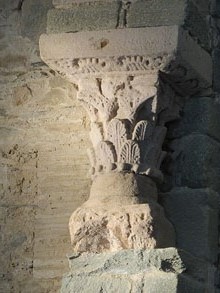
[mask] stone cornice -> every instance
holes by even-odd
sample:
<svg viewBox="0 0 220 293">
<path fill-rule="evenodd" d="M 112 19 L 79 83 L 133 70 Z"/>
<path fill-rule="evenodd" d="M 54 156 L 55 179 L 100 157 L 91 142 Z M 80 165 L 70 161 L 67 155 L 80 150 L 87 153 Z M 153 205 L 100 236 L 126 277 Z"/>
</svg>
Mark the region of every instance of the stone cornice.
<svg viewBox="0 0 220 293">
<path fill-rule="evenodd" d="M 124 72 L 126 74 L 151 74 L 160 71 L 173 75 L 178 76 L 180 67 L 184 70 L 184 80 L 197 80 L 197 86 L 200 88 L 206 88 L 211 86 L 212 82 L 212 63 L 211 56 L 203 49 L 183 30 L 177 26 L 170 26 L 170 27 L 119 29 L 104 31 L 95 31 L 72 33 L 66 33 L 46 35 L 42 35 L 40 39 L 40 44 L 41 58 L 53 69 L 73 82 L 79 78 L 94 75 L 99 76 L 109 74 L 115 74 Z"/>
<path fill-rule="evenodd" d="M 75 76 L 79 77 L 95 75 L 100 75 L 108 73 L 110 74 L 113 73 L 115 74 L 124 72 L 128 74 L 147 73 L 155 73 L 155 71 L 162 70 L 166 68 L 166 67 L 171 61 L 172 56 L 165 54 L 162 56 L 138 56 L 140 55 L 132 56 L 104 57 L 97 58 L 93 57 L 87 58 L 76 58 L 72 59 L 68 58 L 54 59 L 47 59 L 47 64 L 56 71 L 60 72 L 63 76 Z"/>
</svg>

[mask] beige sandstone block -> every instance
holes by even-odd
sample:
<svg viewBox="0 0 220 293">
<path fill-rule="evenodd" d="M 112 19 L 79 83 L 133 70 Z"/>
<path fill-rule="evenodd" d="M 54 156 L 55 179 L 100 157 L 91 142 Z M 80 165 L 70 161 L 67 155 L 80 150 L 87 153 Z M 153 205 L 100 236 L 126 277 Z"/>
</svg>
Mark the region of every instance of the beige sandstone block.
<svg viewBox="0 0 220 293">
<path fill-rule="evenodd" d="M 101 253 L 109 251 L 116 251 L 126 249 L 142 249 L 161 248 L 175 246 L 174 233 L 172 226 L 165 218 L 162 207 L 158 203 L 147 204 L 125 205 L 112 208 L 111 206 L 93 208 L 81 207 L 74 212 L 70 219 L 69 224 L 73 250 L 79 252 L 90 252 Z"/>
</svg>

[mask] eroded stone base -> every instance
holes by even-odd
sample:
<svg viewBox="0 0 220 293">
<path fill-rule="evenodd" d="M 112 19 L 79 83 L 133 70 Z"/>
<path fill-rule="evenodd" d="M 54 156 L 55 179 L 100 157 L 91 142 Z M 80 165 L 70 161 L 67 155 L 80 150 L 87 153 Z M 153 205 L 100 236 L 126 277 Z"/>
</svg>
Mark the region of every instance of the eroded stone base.
<svg viewBox="0 0 220 293">
<path fill-rule="evenodd" d="M 96 293 L 100 292 L 111 293 L 160 293 L 178 293 L 192 292 L 197 293 L 210 292 L 214 292 L 210 286 L 215 286 L 209 284 L 208 275 L 211 268 L 204 262 L 195 258 L 183 251 L 178 251 L 174 248 L 169 248 L 165 249 L 139 250 L 124 250 L 116 253 L 98 254 L 74 254 L 69 258 L 70 266 L 70 273 L 63 277 L 61 293 L 73 293 L 77 292 L 84 293 Z"/>
<path fill-rule="evenodd" d="M 70 219 L 69 225 L 72 247 L 75 252 L 89 252 L 94 253 L 111 252 L 126 249 L 143 249 L 173 247 L 175 246 L 175 235 L 173 227 L 170 222 L 166 219 L 163 208 L 156 202 L 157 198 L 157 192 L 155 183 L 147 176 L 136 175 L 132 173 L 111 173 L 99 176 L 93 181 L 89 200 L 86 202 L 73 213 Z"/>
<path fill-rule="evenodd" d="M 172 226 L 165 217 L 162 207 L 156 203 L 149 204 L 139 204 L 114 207 L 92 207 L 80 207 L 71 216 L 69 225 L 72 245 L 75 252 L 93 252 L 98 253 L 110 251 L 116 251 L 124 249 L 138 249 L 161 248 L 175 246 L 174 230 Z"/>
</svg>

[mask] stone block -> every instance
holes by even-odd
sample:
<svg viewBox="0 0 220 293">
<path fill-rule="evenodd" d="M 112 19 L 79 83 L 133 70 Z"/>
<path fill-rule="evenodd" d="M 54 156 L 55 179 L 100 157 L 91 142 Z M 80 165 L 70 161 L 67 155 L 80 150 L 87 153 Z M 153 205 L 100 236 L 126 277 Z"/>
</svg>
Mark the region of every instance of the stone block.
<svg viewBox="0 0 220 293">
<path fill-rule="evenodd" d="M 149 1 L 139 0 L 132 3 L 128 12 L 127 19 L 127 26 L 130 27 L 164 26 L 169 25 L 182 24 L 184 18 L 185 0 L 166 0 L 162 1 L 158 0 L 151 0 Z"/>
<path fill-rule="evenodd" d="M 205 134 L 220 141 L 220 115 L 219 117 L 220 109 L 220 102 L 216 99 L 208 97 L 195 97 L 188 100 L 184 106 L 182 116 L 180 121 L 175 122 L 170 125 L 168 132 L 168 137 L 173 139 L 174 138 L 182 137 L 189 134 L 196 133 Z"/>
<path fill-rule="evenodd" d="M 68 8 L 72 6 L 77 5 L 84 3 L 88 3 L 103 2 L 116 2 L 119 0 L 53 0 L 53 5 L 57 8 Z"/>
<path fill-rule="evenodd" d="M 200 12 L 205 14 L 209 14 L 209 1 L 205 0 L 191 0 L 192 3 L 196 6 L 199 11 Z"/>
<path fill-rule="evenodd" d="M 219 190 L 220 186 L 220 171 L 219 167 L 220 153 L 220 144 L 213 139 L 208 136 L 199 134 L 192 134 L 179 139 L 177 139 L 172 142 L 170 146 L 173 151 L 173 159 L 175 160 L 172 164 L 172 176 L 173 186 L 186 186 L 192 188 L 201 188 L 210 187 L 215 190 Z"/>
<path fill-rule="evenodd" d="M 206 262 L 196 259 L 191 255 L 173 248 L 166 249 L 134 250 L 124 250 L 117 252 L 97 254 L 75 254 L 69 257 L 70 267 L 70 272 L 63 277 L 61 293 L 74 292 L 79 292 L 83 293 L 90 292 L 105 292 L 112 293 L 116 292 L 123 293 L 134 292 L 152 293 L 197 292 L 205 292 L 205 288 L 207 280 L 207 271 L 209 266 Z"/>
<path fill-rule="evenodd" d="M 10 0 L 6 1 L 4 0 L 0 0 L 0 9 L 5 9 L 14 10 L 19 9 L 20 5 L 20 2 L 22 1 L 18 0 Z"/>
<path fill-rule="evenodd" d="M 50 10 L 48 14 L 47 31 L 49 33 L 72 32 L 80 31 L 95 30 L 101 29 L 103 30 L 116 28 L 118 19 L 119 2 L 107 2 L 103 3 L 96 2 L 98 3 L 86 3 L 79 5 L 73 7 L 67 10 L 63 9 L 54 9 Z"/>
<path fill-rule="evenodd" d="M 209 10 L 207 6 L 207 1 L 200 1 L 202 2 L 196 1 L 188 1 L 188 4 L 186 8 L 186 12 L 184 24 L 185 28 L 189 31 L 190 31 L 191 35 L 195 37 L 199 40 L 200 45 L 202 45 L 205 49 L 210 50 L 209 25 L 207 16 L 209 15 Z"/>
<path fill-rule="evenodd" d="M 220 48 L 219 50 L 218 48 L 213 50 L 213 61 L 214 59 L 213 66 L 213 73 L 214 79 L 213 81 L 214 91 L 219 92 L 220 92 Z"/>
<path fill-rule="evenodd" d="M 47 13 L 50 8 L 52 8 L 52 5 L 51 0 L 31 0 L 29 1 L 23 1 L 22 8 L 22 12 L 21 27 L 22 35 L 26 36 L 31 39 L 33 39 L 37 38 L 43 33 L 46 31 Z"/>
<path fill-rule="evenodd" d="M 219 0 L 211 0 L 210 5 L 211 3 L 211 11 L 212 15 L 219 17 L 220 17 L 220 4 Z"/>
<path fill-rule="evenodd" d="M 185 250 L 196 256 L 213 262 L 216 261 L 218 246 L 218 194 L 210 189 L 191 189 L 184 187 L 182 188 L 176 188 L 165 194 L 161 195 L 161 200 L 168 218 L 172 222 L 176 232 L 177 247 Z"/>
</svg>

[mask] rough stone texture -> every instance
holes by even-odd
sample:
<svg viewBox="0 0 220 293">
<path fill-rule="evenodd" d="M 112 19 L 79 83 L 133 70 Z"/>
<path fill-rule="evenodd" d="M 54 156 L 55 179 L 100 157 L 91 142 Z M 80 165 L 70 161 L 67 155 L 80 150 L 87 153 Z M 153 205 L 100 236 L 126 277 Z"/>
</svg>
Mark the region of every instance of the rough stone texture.
<svg viewBox="0 0 220 293">
<path fill-rule="evenodd" d="M 75 5 L 83 3 L 87 3 L 102 2 L 115 2 L 119 0 L 53 0 L 53 5 L 57 8 L 68 8 Z"/>
<path fill-rule="evenodd" d="M 127 13 L 126 23 L 128 27 L 131 27 L 166 26 L 177 24 L 182 24 L 184 19 L 185 0 L 166 0 L 162 1 L 158 0 L 149 0 L 151 1 L 137 0 L 139 1 L 134 1 L 131 4 Z"/>
<path fill-rule="evenodd" d="M 85 31 L 89 30 L 108 29 L 116 28 L 118 19 L 118 11 L 120 6 L 119 2 L 100 2 L 95 3 L 87 4 L 77 6 L 67 10 L 59 9 L 54 9 L 49 11 L 48 16 L 47 29 L 47 33 L 73 32 L 85 30 Z"/>
<path fill-rule="evenodd" d="M 31 39 L 33 39 L 33 37 L 38 41 L 39 35 L 40 37 L 41 32 L 45 30 L 47 22 L 47 13 L 50 8 L 52 8 L 52 5 L 51 0 L 38 0 L 40 1 L 33 0 L 29 0 L 27 1 L 22 1 L 21 7 L 22 11 L 21 28 L 21 33 Z"/>
<path fill-rule="evenodd" d="M 73 210 L 83 203 L 88 196 L 90 181 L 85 175 L 89 166 L 85 150 L 88 145 L 88 120 L 84 111 L 75 100 L 75 89 L 70 85 L 43 65 L 39 57 L 37 43 L 39 35 L 45 31 L 47 9 L 51 7 L 51 1 L 43 0 L 0 0 L 0 77 L 1 81 L 0 94 L 0 117 L 1 127 L 0 132 L 1 138 L 0 149 L 1 153 L 0 184 L 1 255 L 0 292 L 37 292 L 58 292 L 60 288 L 60 278 L 66 266 L 64 255 L 70 250 L 68 226 L 68 219 Z M 202 292 L 201 283 L 197 282 L 194 288 L 190 287 L 191 278 L 185 277 L 181 279 L 186 292 Z M 214 65 L 215 90 L 219 90 L 218 81 L 218 54 L 216 50 Z M 199 11 L 206 11 L 205 1 L 192 1 Z M 126 9 L 118 11 L 120 17 L 118 24 L 126 25 L 126 19 L 123 14 Z M 213 177 L 218 176 L 218 157 L 214 155 L 212 162 L 216 161 Z M 200 62 L 200 71 L 206 73 L 206 62 Z M 139 292 L 144 285 L 134 284 L 134 292 Z M 215 3 L 218 8 L 214 13 L 220 17 L 219 1 Z M 153 285 L 157 293 L 163 291 L 157 287 L 158 282 Z M 201 22 L 202 28 L 206 30 L 203 17 Z M 213 288 L 209 287 L 205 292 L 213 292 Z M 177 286 L 175 276 L 172 285 Z M 211 268 L 206 274 L 213 275 Z M 133 259 L 128 255 L 128 264 Z M 84 283 L 83 275 L 79 282 Z M 146 288 L 150 281 L 146 281 Z M 211 286 L 215 283 L 212 279 Z"/>
<path fill-rule="evenodd" d="M 71 250 L 68 226 L 69 218 L 72 212 L 87 199 L 89 190 L 90 180 L 87 175 L 88 161 L 86 149 L 89 145 L 87 132 L 89 123 L 84 111 L 76 100 L 76 90 L 71 84 L 65 81 L 44 65 L 39 56 L 39 50 L 36 41 L 39 35 L 45 31 L 47 9 L 49 1 L 37 1 L 24 1 L 23 6 L 19 6 L 20 1 L 0 1 L 1 12 L 0 17 L 0 135 L 0 215 L 1 235 L 0 244 L 1 248 L 0 257 L 1 261 L 0 276 L 0 292 L 7 293 L 17 292 L 28 293 L 59 292 L 61 275 L 67 270 L 66 253 Z"/>
<path fill-rule="evenodd" d="M 213 290 L 213 283 L 208 289 L 204 283 L 208 278 L 208 272 L 212 267 L 205 262 L 195 258 L 183 251 L 178 251 L 172 247 L 168 249 L 146 250 L 129 250 L 113 253 L 95 255 L 95 254 L 75 255 L 69 256 L 70 268 L 70 273 L 63 278 L 61 293 L 76 292 L 88 292 L 88 288 L 92 292 L 112 292 L 126 293 L 130 292 L 134 293 L 138 292 L 151 293 L 164 292 L 162 293 L 171 292 L 169 293 L 179 292 L 183 293 L 188 292 L 206 292 L 207 289 Z M 186 274 L 186 264 L 188 269 Z"/>
<path fill-rule="evenodd" d="M 214 90 L 219 93 L 220 91 L 220 82 L 219 84 L 220 76 L 220 69 L 219 71 L 220 65 L 220 48 L 216 48 L 213 52 L 213 58 L 214 60 L 213 67 L 214 81 L 213 79 Z"/>
<path fill-rule="evenodd" d="M 220 118 L 219 114 L 220 110 L 220 102 L 218 98 L 208 97 L 193 97 L 186 102 L 184 107 L 182 111 L 181 118 L 179 121 L 172 123 L 169 128 L 168 137 L 172 139 L 179 138 L 191 134 L 204 134 L 220 142 Z"/>
<path fill-rule="evenodd" d="M 69 224 L 73 250 L 79 252 L 91 252 L 102 253 L 108 251 L 116 251 L 124 249 L 137 249 L 160 248 L 175 246 L 174 232 L 170 223 L 166 219 L 162 208 L 158 203 L 151 204 L 121 205 L 116 208 L 108 205 L 108 208 L 98 207 L 81 207 L 72 214 Z"/>
<path fill-rule="evenodd" d="M 3 287 L 2 292 L 19 292 L 21 287 L 23 292 L 30 292 L 30 285 L 37 292 L 56 292 L 60 285 L 57 278 L 61 277 L 66 267 L 65 255 L 70 249 L 68 225 L 69 218 L 73 210 L 80 205 L 87 197 L 89 191 L 90 179 L 86 176 L 88 168 L 88 160 L 86 156 L 87 136 L 85 128 L 88 123 L 86 115 L 79 105 L 74 100 L 74 88 L 58 77 L 50 74 L 47 69 L 40 69 L 30 72 L 34 77 L 30 81 L 23 75 L 20 81 L 7 83 L 1 90 L 1 106 L 2 112 L 1 123 L 1 222 L 3 235 L 2 242 L 2 264 L 1 268 Z"/>
<path fill-rule="evenodd" d="M 220 187 L 219 181 L 220 175 L 219 169 L 220 151 L 220 143 L 213 139 L 208 136 L 200 134 L 191 134 L 179 139 L 175 139 L 171 144 L 170 147 L 173 151 L 172 157 L 175 158 L 175 163 L 171 166 L 173 174 L 172 181 L 174 186 L 185 186 L 193 188 L 201 188 L 210 187 L 218 191 Z"/>
<path fill-rule="evenodd" d="M 218 194 L 209 189 L 192 189 L 183 187 L 181 188 L 176 188 L 161 197 L 162 202 L 167 216 L 174 226 L 176 234 L 177 247 L 185 250 L 196 256 L 209 261 L 214 262 L 216 261 L 218 249 L 218 227 L 217 227 L 219 207 L 218 200 Z"/>
<path fill-rule="evenodd" d="M 184 23 L 184 27 L 188 30 L 189 30 L 192 36 L 196 38 L 199 42 L 201 46 L 203 46 L 206 50 L 210 50 L 211 48 L 211 41 L 209 32 L 210 28 L 209 23 L 209 1 L 198 1 L 192 0 L 194 1 L 188 1 L 188 4 L 186 10 L 186 15 Z"/>
</svg>

